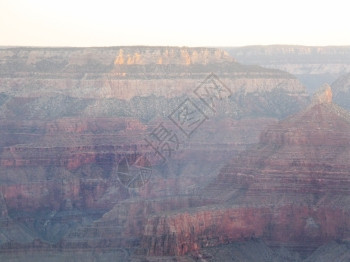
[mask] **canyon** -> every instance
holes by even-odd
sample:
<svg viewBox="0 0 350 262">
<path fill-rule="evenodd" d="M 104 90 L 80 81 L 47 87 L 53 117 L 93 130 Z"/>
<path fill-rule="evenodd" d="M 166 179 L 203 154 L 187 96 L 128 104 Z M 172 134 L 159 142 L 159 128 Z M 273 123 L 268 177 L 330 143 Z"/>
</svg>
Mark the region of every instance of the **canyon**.
<svg viewBox="0 0 350 262">
<path fill-rule="evenodd" d="M 326 86 L 312 99 L 308 96 L 305 88 L 295 76 L 283 71 L 238 63 L 239 59 L 222 50 L 214 48 L 158 47 L 133 47 L 83 48 L 0 48 L 0 258 L 22 261 L 26 259 L 43 260 L 49 253 L 54 261 L 70 260 L 105 261 L 112 257 L 121 261 L 217 261 L 216 253 L 225 256 L 240 249 L 262 250 L 271 257 L 287 257 L 293 261 L 320 256 L 333 245 L 346 251 L 349 238 L 349 172 L 349 118 L 347 112 L 333 103 L 342 84 Z M 178 148 L 169 155 L 164 163 L 152 162 L 150 180 L 132 183 L 124 176 L 120 176 L 123 163 L 144 157 L 143 166 L 156 152 L 145 141 L 161 126 L 165 127 L 179 138 Z M 204 114 L 206 120 L 188 136 L 171 117 L 188 100 Z M 230 95 L 213 97 L 212 104 L 197 92 L 202 86 L 206 92 L 211 85 L 223 87 Z"/>
<path fill-rule="evenodd" d="M 308 254 L 316 248 L 333 240 L 349 241 L 349 169 L 350 141 L 348 136 L 350 129 L 350 113 L 332 103 L 330 87 L 325 86 L 323 91 L 308 108 L 289 118 L 271 126 L 261 134 L 259 143 L 252 148 L 237 155 L 200 194 L 202 199 L 217 201 L 213 204 L 184 210 L 183 212 L 165 213 L 151 218 L 145 226 L 143 246 L 153 255 L 167 254 L 182 255 L 205 247 L 252 239 L 262 239 L 270 246 L 285 246 L 302 254 Z"/>
</svg>

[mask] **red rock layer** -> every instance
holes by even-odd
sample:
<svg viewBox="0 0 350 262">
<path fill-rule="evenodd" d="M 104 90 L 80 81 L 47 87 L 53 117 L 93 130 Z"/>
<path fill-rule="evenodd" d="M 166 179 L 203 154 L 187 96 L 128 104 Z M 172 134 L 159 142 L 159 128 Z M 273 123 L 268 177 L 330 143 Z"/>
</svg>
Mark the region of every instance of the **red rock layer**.
<svg viewBox="0 0 350 262">
<path fill-rule="evenodd" d="M 321 103 L 313 106 L 291 118 L 272 126 L 262 133 L 260 143 L 255 147 L 235 157 L 228 166 L 222 169 L 219 175 L 202 193 L 202 197 L 217 201 L 221 201 L 221 205 L 202 207 L 175 213 L 165 213 L 149 219 L 146 224 L 142 245 L 152 255 L 162 255 L 166 254 L 179 255 L 208 246 L 252 238 L 261 238 L 273 245 L 286 245 L 305 250 L 314 248 L 331 240 L 342 240 L 350 238 L 350 139 L 350 127 L 349 114 L 331 103 Z"/>
</svg>

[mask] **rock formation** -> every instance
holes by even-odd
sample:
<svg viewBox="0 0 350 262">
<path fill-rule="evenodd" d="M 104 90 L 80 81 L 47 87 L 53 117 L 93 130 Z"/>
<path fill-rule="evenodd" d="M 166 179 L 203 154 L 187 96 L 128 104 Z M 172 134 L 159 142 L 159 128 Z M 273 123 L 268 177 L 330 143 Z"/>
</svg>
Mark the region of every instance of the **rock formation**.
<svg viewBox="0 0 350 262">
<path fill-rule="evenodd" d="M 312 102 L 313 105 L 317 104 L 321 104 L 323 103 L 328 104 L 332 103 L 332 98 L 333 94 L 331 88 L 328 84 L 324 84 L 319 91 L 314 94 Z"/>
<path fill-rule="evenodd" d="M 336 103 L 345 108 L 348 110 L 350 109 L 350 73 L 343 75 L 336 80 L 332 83 L 332 87 L 334 94 L 334 99 Z"/>
<path fill-rule="evenodd" d="M 244 108 L 246 102 L 249 106 L 250 101 L 262 107 L 259 111 L 265 114 L 263 108 L 269 114 L 272 110 L 268 108 L 269 98 L 266 93 L 271 93 L 282 96 L 286 100 L 295 103 L 294 107 L 285 109 L 280 113 L 283 106 L 274 100 L 275 116 L 282 117 L 291 112 L 299 109 L 305 102 L 305 89 L 295 77 L 282 71 L 265 69 L 257 66 L 244 66 L 235 62 L 226 52 L 210 48 L 145 47 L 115 47 L 111 48 L 17 48 L 0 49 L 1 62 L 0 67 L 0 116 L 4 117 L 12 115 L 23 119 L 50 119 L 59 117 L 75 115 L 92 117 L 109 116 L 128 116 L 139 117 L 140 112 L 135 112 L 135 108 L 140 107 L 140 103 L 147 104 L 147 98 L 153 104 L 157 105 L 156 112 L 168 112 L 171 99 L 185 95 L 195 97 L 193 90 L 213 71 L 236 95 L 237 99 L 231 102 L 232 106 Z M 249 114 L 255 114 L 251 109 L 247 108 Z M 151 114 L 148 110 L 142 114 Z M 257 93 L 262 97 L 257 100 Z"/>
<path fill-rule="evenodd" d="M 69 260 L 73 253 L 75 261 L 92 259 L 157 260 L 157 256 L 167 256 L 170 261 L 183 254 L 188 261 L 211 258 L 223 261 L 234 254 L 249 262 L 251 250 L 262 250 L 261 261 L 301 260 L 315 250 L 308 262 L 326 255 L 341 260 L 340 255 L 328 250 L 333 247 L 347 255 L 350 223 L 349 217 L 350 123 L 349 113 L 332 103 L 332 93 L 328 85 L 315 95 L 310 106 L 306 107 L 308 99 L 304 88 L 296 78 L 285 72 L 253 66 L 245 66 L 238 63 L 224 51 L 207 48 L 142 47 L 115 47 L 107 48 L 2 48 L 0 54 L 0 260 L 18 258 L 38 260 L 49 255 Z M 175 129 L 168 117 L 186 98 L 201 104 L 194 91 L 213 71 L 230 90 L 231 96 L 221 100 L 204 125 L 190 139 L 181 141 L 181 147 L 163 166 L 154 166 L 151 180 L 141 188 L 131 189 L 122 184 L 117 174 L 119 164 L 123 158 L 131 159 L 151 151 L 142 141 L 161 123 Z"/>
<path fill-rule="evenodd" d="M 142 244 L 152 255 L 169 254 L 181 255 L 204 247 L 256 238 L 264 239 L 271 246 L 287 246 L 306 254 L 321 245 L 333 240 L 347 240 L 350 236 L 350 212 L 349 208 L 350 186 L 350 116 L 348 112 L 331 103 L 331 90 L 327 88 L 313 98 L 319 102 L 283 121 L 270 127 L 262 133 L 259 144 L 255 147 L 234 157 L 230 164 L 223 168 L 217 178 L 203 190 L 201 197 L 222 203 L 172 213 L 165 213 L 149 219 L 146 225 Z"/>
<path fill-rule="evenodd" d="M 179 210 L 197 208 L 220 202 L 216 199 L 198 198 L 198 192 L 210 182 L 224 164 L 234 155 L 258 141 L 260 132 L 268 125 L 303 108 L 308 100 L 305 89 L 295 77 L 282 71 L 267 69 L 257 66 L 245 66 L 238 63 L 224 51 L 210 48 L 141 47 L 115 47 L 107 48 L 0 48 L 0 216 L 2 220 L 0 231 L 0 249 L 6 253 L 53 250 L 81 250 L 92 248 L 143 248 L 139 241 L 148 238 L 156 221 L 168 223 L 166 219 L 156 219 L 161 211 L 177 214 Z M 163 166 L 153 166 L 151 180 L 141 188 L 131 189 L 124 185 L 118 175 L 118 168 L 122 158 L 133 159 L 142 154 L 152 154 L 150 147 L 145 145 L 144 139 L 161 123 L 175 132 L 181 132 L 168 117 L 187 97 L 207 114 L 207 120 L 190 139 L 182 134 L 179 148 Z M 228 89 L 231 96 L 219 100 L 215 110 L 211 110 L 193 91 L 213 72 Z M 167 245 L 156 249 L 155 253 L 183 254 L 196 246 L 174 247 L 179 241 L 171 236 Z M 245 210 L 239 220 L 250 215 L 251 210 Z M 178 219 L 193 219 L 182 216 L 180 211 Z M 150 240 L 158 246 L 162 242 Z M 127 214 L 133 217 L 126 220 Z"/>
</svg>

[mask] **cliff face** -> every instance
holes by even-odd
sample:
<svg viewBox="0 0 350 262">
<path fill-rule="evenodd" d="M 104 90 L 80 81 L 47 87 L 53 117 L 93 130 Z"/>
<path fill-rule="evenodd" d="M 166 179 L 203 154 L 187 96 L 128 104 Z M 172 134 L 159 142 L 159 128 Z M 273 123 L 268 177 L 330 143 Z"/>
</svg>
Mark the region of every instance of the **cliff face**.
<svg viewBox="0 0 350 262">
<path fill-rule="evenodd" d="M 91 48 L 2 48 L 1 53 L 2 65 L 4 69 L 11 70 L 10 65 L 17 65 L 17 63 L 24 66 L 17 69 L 28 71 L 33 69 L 43 71 L 56 70 L 64 67 L 68 71 L 74 66 L 85 66 L 92 63 L 109 66 L 126 64 L 131 65 L 160 64 L 176 64 L 180 65 L 199 64 L 204 64 L 220 62 L 234 62 L 234 60 L 227 52 L 213 48 L 199 48 L 177 47 L 166 47 L 136 46 L 132 47 L 126 46 L 121 47 Z M 56 68 L 52 67 L 56 64 Z"/>
<path fill-rule="evenodd" d="M 284 245 L 290 247 L 302 253 L 307 253 L 313 250 L 319 246 L 332 240 L 340 238 L 348 238 L 350 234 L 338 232 L 344 228 L 348 228 L 350 224 L 348 220 L 349 212 L 344 213 L 338 209 L 338 210 L 318 208 L 316 211 L 306 207 L 286 206 L 282 208 L 254 207 L 237 208 L 239 207 L 229 208 L 230 207 L 207 209 L 202 211 L 198 210 L 191 212 L 159 217 L 148 221 L 144 234 L 142 243 L 142 247 L 148 250 L 148 254 L 153 256 L 170 255 L 183 255 L 193 251 L 198 251 L 202 248 L 216 246 L 233 242 L 242 242 L 257 238 L 263 239 L 271 245 L 280 246 Z"/>
<path fill-rule="evenodd" d="M 334 91 L 334 99 L 336 103 L 349 110 L 350 108 L 350 73 L 343 75 L 337 79 L 332 83 L 332 88 Z"/>
<path fill-rule="evenodd" d="M 181 230 L 180 220 L 191 221 L 196 218 L 182 216 L 180 210 L 200 208 L 223 201 L 198 197 L 199 191 L 206 186 L 231 157 L 259 140 L 259 134 L 266 126 L 304 107 L 308 100 L 304 88 L 296 78 L 285 72 L 253 66 L 245 66 L 238 63 L 224 51 L 207 48 L 143 47 L 115 47 L 107 48 L 0 48 L 0 247 L 5 253 L 35 251 L 46 253 L 48 249 L 76 250 L 110 248 L 148 248 L 155 254 L 183 254 L 202 245 L 193 237 L 190 243 L 179 245 L 188 235 L 169 237 L 169 243 L 158 239 L 162 228 L 152 229 L 159 220 L 162 224 L 173 223 L 176 231 Z M 143 154 L 150 155 L 155 152 L 144 141 L 161 123 L 178 134 L 180 145 L 163 166 L 152 166 L 152 177 L 140 188 L 128 188 L 123 182 L 118 172 L 123 159 L 131 160 Z M 168 117 L 188 98 L 206 114 L 208 118 L 189 140 Z M 216 93 L 217 104 L 213 112 L 194 92 L 208 76 L 217 76 L 231 95 L 224 98 Z M 195 229 L 195 235 L 208 234 L 215 237 L 214 220 L 205 208 L 205 222 L 214 229 Z M 235 210 L 221 211 L 226 220 L 234 213 L 242 223 L 253 213 L 254 209 L 246 209 L 239 215 Z M 161 212 L 179 213 L 179 217 L 156 218 Z M 247 224 L 247 230 L 241 230 L 242 237 L 251 234 L 254 228 Z M 149 239 L 153 247 L 139 243 L 143 239 Z M 236 230 L 223 227 L 217 232 Z M 262 213 L 255 221 L 267 219 Z M 182 198 L 177 195 L 188 195 Z"/>
<path fill-rule="evenodd" d="M 173 214 L 165 214 L 149 219 L 145 227 L 144 239 L 141 244 L 153 255 L 166 254 L 182 254 L 205 247 L 236 241 L 241 241 L 253 238 L 260 238 L 272 245 L 285 245 L 305 253 L 332 240 L 345 240 L 350 238 L 349 200 L 350 176 L 349 170 L 350 140 L 348 135 L 350 131 L 350 118 L 349 113 L 330 102 L 330 91 L 327 87 L 323 93 L 319 93 L 310 107 L 292 117 L 270 127 L 261 134 L 260 143 L 255 147 L 236 156 L 231 163 L 221 170 L 217 178 L 202 191 L 202 198 L 219 201 L 222 205 L 208 206 L 187 210 Z"/>
<path fill-rule="evenodd" d="M 257 141 L 261 130 L 267 125 L 303 106 L 307 100 L 304 88 L 294 77 L 285 72 L 238 64 L 227 52 L 211 48 L 141 47 L 113 47 L 109 48 L 1 48 L 0 53 L 0 210 L 1 217 L 0 244 L 3 250 L 14 248 L 40 249 L 52 245 L 65 245 L 63 236 L 75 233 L 82 237 L 80 245 L 85 245 L 84 235 L 95 234 L 78 228 L 88 228 L 105 213 L 132 196 L 149 199 L 196 193 L 202 185 L 207 184 L 230 154 L 243 150 L 248 145 Z M 138 189 L 127 188 L 122 182 L 118 174 L 119 163 L 125 158 L 132 159 L 141 154 L 152 154 L 150 147 L 146 147 L 144 139 L 161 123 L 175 131 L 177 127 L 167 117 L 188 97 L 208 114 L 209 118 L 192 139 L 188 141 L 179 135 L 181 148 L 174 153 L 165 166 L 153 168 L 150 182 Z M 215 114 L 211 112 L 193 92 L 213 71 L 227 87 L 232 96 L 226 99 L 219 99 Z M 119 223 L 126 238 L 140 239 L 142 224 L 147 220 L 146 215 L 127 224 Z M 169 204 L 170 209 L 203 205 L 179 202 L 183 204 Z M 107 239 L 115 239 L 96 222 L 99 231 Z M 132 231 L 131 227 L 137 223 L 139 230 Z M 103 239 L 95 242 L 102 246 Z M 127 206 L 132 210 L 143 210 Z M 166 210 L 166 204 L 159 205 Z"/>
<path fill-rule="evenodd" d="M 349 119 L 346 112 L 332 103 L 332 93 L 328 87 L 314 98 L 311 106 L 298 114 L 276 124 L 277 120 L 286 117 L 304 107 L 308 101 L 304 88 L 296 78 L 282 71 L 239 64 L 225 52 L 211 48 L 116 47 L 112 48 L 11 48 L 0 50 L 0 224 L 0 246 L 3 253 L 37 252 L 47 257 L 48 250 L 78 251 L 80 255 L 90 249 L 105 253 L 111 250 L 123 261 L 132 253 L 144 255 L 182 255 L 227 243 L 260 238 L 272 246 L 285 245 L 306 253 L 331 240 L 345 240 L 349 238 Z M 127 188 L 117 174 L 122 159 L 132 159 L 141 154 L 152 153 L 143 141 L 160 123 L 177 130 L 168 117 L 188 97 L 206 113 L 210 111 L 195 94 L 195 90 L 211 72 L 215 73 L 231 92 L 231 96 L 220 100 L 206 122 L 190 139 L 181 141 L 181 148 L 170 157 L 165 165 L 152 167 L 152 179 L 141 188 Z"/>
<path fill-rule="evenodd" d="M 260 112 L 264 109 L 271 113 L 264 100 L 269 100 L 267 93 L 272 93 L 296 104 L 280 113 L 284 106 L 275 100 L 275 117 L 281 117 L 298 109 L 305 104 L 305 88 L 291 75 L 281 71 L 265 69 L 255 66 L 244 66 L 235 62 L 226 52 L 216 49 L 204 48 L 146 47 L 115 47 L 111 48 L 14 48 L 0 49 L 0 117 L 13 116 L 17 118 L 32 119 L 48 119 L 71 116 L 83 116 L 94 117 L 119 116 L 140 117 L 140 112 L 135 112 L 136 107 L 146 107 L 144 114 L 150 119 L 169 111 L 169 104 L 174 104 L 173 100 L 184 95 L 192 97 L 196 97 L 193 91 L 212 71 L 228 86 L 231 92 L 242 98 L 230 102 L 237 108 L 244 108 L 251 103 L 241 99 L 249 94 L 250 100 L 261 107 Z M 154 104 L 157 108 L 146 108 L 150 104 Z M 249 115 L 255 115 L 254 111 L 248 110 Z M 258 94 L 261 98 L 257 99 Z"/>
</svg>

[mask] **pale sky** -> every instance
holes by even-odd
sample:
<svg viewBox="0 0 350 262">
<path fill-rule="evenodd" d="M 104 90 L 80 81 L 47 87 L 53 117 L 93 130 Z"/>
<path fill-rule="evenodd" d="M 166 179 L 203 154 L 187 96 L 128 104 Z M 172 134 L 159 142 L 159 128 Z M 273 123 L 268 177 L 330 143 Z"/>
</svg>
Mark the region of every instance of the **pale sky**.
<svg viewBox="0 0 350 262">
<path fill-rule="evenodd" d="M 142 1 L 132 0 L 119 1 L 112 0 L 0 0 L 0 46 L 114 46 L 127 45 L 230 46 L 280 44 L 319 45 L 350 45 L 350 31 L 349 4 L 344 0 L 320 1 L 312 0 L 247 0 L 225 1 L 221 0 L 207 1 L 186 1 L 146 0 Z"/>
</svg>

